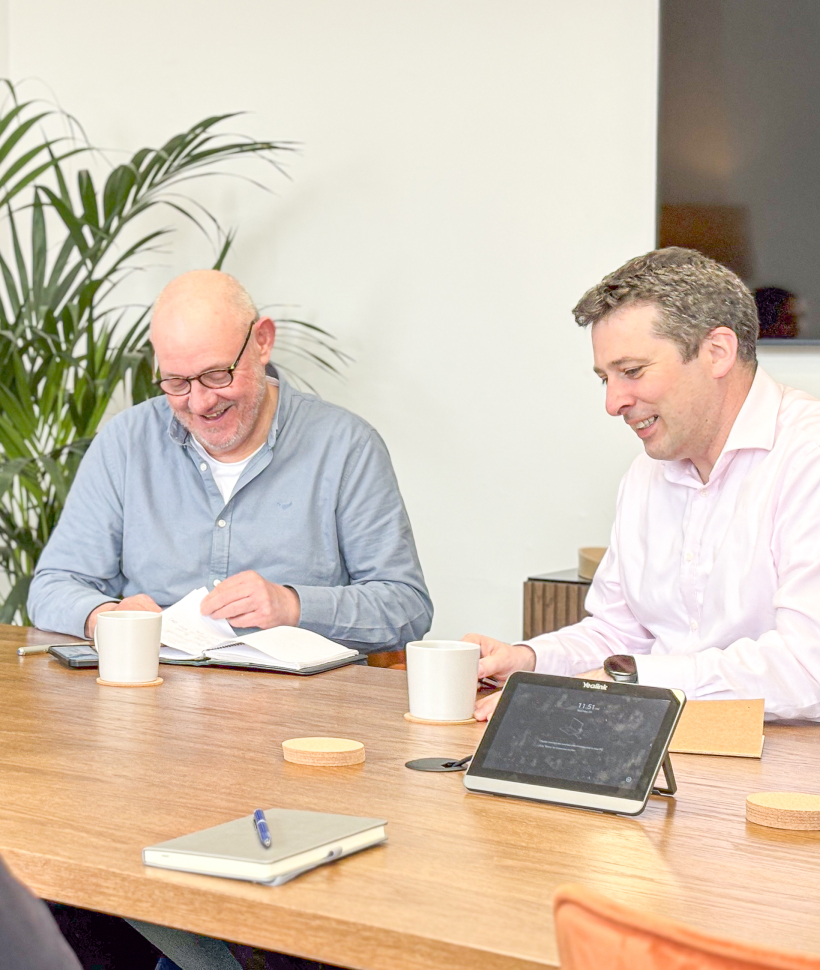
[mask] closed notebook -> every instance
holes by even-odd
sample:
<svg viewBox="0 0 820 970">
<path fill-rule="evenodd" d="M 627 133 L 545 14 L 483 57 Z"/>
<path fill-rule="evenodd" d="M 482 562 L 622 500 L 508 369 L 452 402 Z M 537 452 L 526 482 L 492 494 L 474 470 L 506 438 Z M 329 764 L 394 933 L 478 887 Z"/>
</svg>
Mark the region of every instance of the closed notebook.
<svg viewBox="0 0 820 970">
<path fill-rule="evenodd" d="M 265 848 L 260 841 L 251 815 L 155 845 L 142 850 L 145 865 L 278 885 L 308 870 L 377 844 L 386 840 L 386 820 L 307 811 L 268 809 L 265 813 L 271 837 L 271 848 Z"/>
</svg>

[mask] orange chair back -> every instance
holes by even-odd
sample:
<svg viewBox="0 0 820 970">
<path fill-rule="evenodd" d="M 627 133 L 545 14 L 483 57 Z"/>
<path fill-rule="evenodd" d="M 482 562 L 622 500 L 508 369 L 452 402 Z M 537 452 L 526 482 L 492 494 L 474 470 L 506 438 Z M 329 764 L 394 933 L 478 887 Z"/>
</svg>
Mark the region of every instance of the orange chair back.
<svg viewBox="0 0 820 970">
<path fill-rule="evenodd" d="M 820 970 L 820 958 L 800 953 L 775 950 L 708 935 L 678 922 L 654 915 L 640 913 L 580 886 L 564 885 L 557 890 L 553 900 L 556 934 L 562 970 Z"/>
</svg>

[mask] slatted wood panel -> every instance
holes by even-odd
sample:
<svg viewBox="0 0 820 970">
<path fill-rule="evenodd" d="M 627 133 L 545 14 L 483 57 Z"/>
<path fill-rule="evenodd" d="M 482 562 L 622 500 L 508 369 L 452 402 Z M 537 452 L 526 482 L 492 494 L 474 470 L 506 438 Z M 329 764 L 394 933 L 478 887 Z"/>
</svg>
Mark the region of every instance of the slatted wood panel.
<svg viewBox="0 0 820 970">
<path fill-rule="evenodd" d="M 578 621 L 589 614 L 584 609 L 584 603 L 589 586 L 585 584 L 537 580 L 529 580 L 524 583 L 524 622 L 523 639 L 529 639 L 542 633 L 551 632 Z"/>
<path fill-rule="evenodd" d="M 778 831 L 745 822 L 745 796 L 759 790 L 820 790 L 820 725 L 768 724 L 762 760 L 674 755 L 677 798 L 652 797 L 643 816 L 624 818 L 465 792 L 460 774 L 431 775 L 407 770 L 403 763 L 418 757 L 463 757 L 475 750 L 483 725 L 436 726 L 406 722 L 407 698 L 404 673 L 357 666 L 305 677 L 212 668 L 163 667 L 162 687 L 121 689 L 98 686 L 94 670 L 68 670 L 45 656 L 17 658 L 16 645 L 48 636 L 0 626 L 0 853 L 15 873 L 44 897 L 362 970 L 530 970 L 558 966 L 550 901 L 558 884 L 579 882 L 641 910 L 687 921 L 704 931 L 820 954 L 819 833 Z M 388 843 L 314 871 L 279 888 L 147 868 L 140 857 L 142 847 L 274 805 L 387 818 Z M 366 763 L 346 768 L 307 767 L 282 761 L 281 742 L 287 737 L 327 735 L 360 739 L 368 750 Z"/>
</svg>

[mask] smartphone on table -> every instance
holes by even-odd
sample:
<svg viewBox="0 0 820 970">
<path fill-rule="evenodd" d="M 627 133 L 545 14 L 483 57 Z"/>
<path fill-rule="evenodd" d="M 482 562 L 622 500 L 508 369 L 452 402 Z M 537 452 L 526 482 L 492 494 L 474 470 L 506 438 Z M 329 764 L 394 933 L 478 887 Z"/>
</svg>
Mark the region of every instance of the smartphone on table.
<svg viewBox="0 0 820 970">
<path fill-rule="evenodd" d="M 98 667 L 98 654 L 88 645 L 82 644 L 76 645 L 67 644 L 49 646 L 48 652 L 66 667 L 79 668 Z"/>
</svg>

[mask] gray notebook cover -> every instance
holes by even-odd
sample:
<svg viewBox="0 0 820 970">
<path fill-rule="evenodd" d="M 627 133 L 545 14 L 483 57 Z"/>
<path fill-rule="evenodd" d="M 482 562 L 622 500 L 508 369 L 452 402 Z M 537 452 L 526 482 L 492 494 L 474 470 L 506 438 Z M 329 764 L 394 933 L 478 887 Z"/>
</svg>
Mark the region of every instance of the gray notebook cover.
<svg viewBox="0 0 820 970">
<path fill-rule="evenodd" d="M 235 861 L 239 863 L 277 863 L 301 854 L 383 826 L 388 823 L 382 819 L 304 811 L 279 809 L 264 809 L 273 845 L 265 849 L 258 836 L 251 815 L 148 847 L 143 851 L 143 859 L 149 864 L 146 853 L 165 852 L 182 853 L 207 859 L 219 859 Z M 168 867 L 182 868 L 179 864 Z"/>
</svg>

